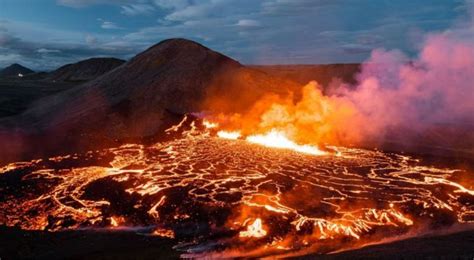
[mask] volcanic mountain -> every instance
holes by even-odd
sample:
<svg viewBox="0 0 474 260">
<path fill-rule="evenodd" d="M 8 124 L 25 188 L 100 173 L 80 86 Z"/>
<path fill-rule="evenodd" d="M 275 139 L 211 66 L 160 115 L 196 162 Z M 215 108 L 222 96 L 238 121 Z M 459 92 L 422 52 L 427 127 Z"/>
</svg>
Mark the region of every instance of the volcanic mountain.
<svg viewBox="0 0 474 260">
<path fill-rule="evenodd" d="M 17 77 L 19 74 L 24 75 L 29 74 L 34 72 L 34 71 L 19 64 L 15 63 L 1 70 L 0 71 L 0 77 Z"/>
<path fill-rule="evenodd" d="M 194 112 L 200 112 L 210 109 L 214 111 L 243 111 L 266 93 L 277 93 L 283 95 L 298 88 L 297 84 L 270 76 L 261 71 L 247 68 L 234 60 L 192 41 L 181 39 L 169 39 L 156 44 L 120 66 L 93 80 L 73 88 L 39 100 L 21 115 L 16 117 L 2 120 L 0 124 L 10 134 L 3 134 L 7 142 L 13 144 L 20 150 L 31 147 L 33 140 L 24 141 L 26 147 L 18 147 L 20 142 L 12 137 L 11 130 L 23 140 L 27 137 L 38 137 L 55 151 L 60 147 L 71 147 L 80 142 L 90 148 L 112 141 L 153 136 L 163 130 L 168 122 L 175 120 L 174 116 Z M 43 151 L 48 149 L 41 144 Z M 96 141 L 91 141 L 91 136 Z"/>
<path fill-rule="evenodd" d="M 112 58 L 93 58 L 85 60 L 72 64 L 65 65 L 50 73 L 47 78 L 50 80 L 59 81 L 88 81 L 96 78 L 108 72 L 125 63 L 125 61 L 120 59 Z"/>
</svg>

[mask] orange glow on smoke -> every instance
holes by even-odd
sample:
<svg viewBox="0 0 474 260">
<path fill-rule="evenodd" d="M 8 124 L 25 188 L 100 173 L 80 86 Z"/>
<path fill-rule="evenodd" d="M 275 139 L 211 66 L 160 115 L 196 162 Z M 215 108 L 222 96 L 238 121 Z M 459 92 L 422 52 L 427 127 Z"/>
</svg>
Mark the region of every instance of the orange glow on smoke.
<svg viewBox="0 0 474 260">
<path fill-rule="evenodd" d="M 353 104 L 348 100 L 342 97 L 324 96 L 318 83 L 313 81 L 309 83 L 301 89 L 301 93 L 294 93 L 285 97 L 269 94 L 260 99 L 250 110 L 244 113 L 213 115 L 213 124 L 206 120 L 203 124 L 207 128 L 222 126 L 230 131 L 220 131 L 217 136 L 229 139 L 238 139 L 237 133 L 247 137 L 247 141 L 275 148 L 284 148 L 315 155 L 321 155 L 326 153 L 318 149 L 318 145 L 325 144 L 339 145 L 344 144 L 355 144 L 361 141 L 364 135 L 369 134 L 375 131 L 375 127 L 365 124 L 366 120 Z"/>
</svg>

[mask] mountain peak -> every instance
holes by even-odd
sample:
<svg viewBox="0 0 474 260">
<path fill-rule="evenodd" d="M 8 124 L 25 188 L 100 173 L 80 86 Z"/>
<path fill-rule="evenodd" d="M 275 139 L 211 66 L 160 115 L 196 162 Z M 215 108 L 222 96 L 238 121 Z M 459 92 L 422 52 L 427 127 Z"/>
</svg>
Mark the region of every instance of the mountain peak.
<svg viewBox="0 0 474 260">
<path fill-rule="evenodd" d="M 0 77 L 17 77 L 20 75 L 24 75 L 29 74 L 34 72 L 34 71 L 21 65 L 17 63 L 14 63 L 9 66 L 1 70 L 0 71 Z"/>
<path fill-rule="evenodd" d="M 204 49 L 210 50 L 210 49 L 199 43 L 192 40 L 187 39 L 183 38 L 171 38 L 162 41 L 156 44 L 149 48 L 150 49 L 151 49 L 158 46 L 167 46 L 167 47 L 171 46 L 175 46 L 182 47 L 189 46 L 200 47 Z"/>
<path fill-rule="evenodd" d="M 197 63 L 192 61 L 193 58 L 195 61 L 212 60 L 221 66 L 231 66 L 238 67 L 242 66 L 239 62 L 227 56 L 212 50 L 195 41 L 182 38 L 173 38 L 171 39 L 164 40 L 152 46 L 132 59 L 131 64 L 136 60 L 140 60 L 140 62 L 144 62 L 146 60 L 154 60 L 156 65 L 156 60 L 167 60 L 172 59 L 178 61 L 180 61 L 181 65 L 186 65 L 183 63 Z"/>
</svg>

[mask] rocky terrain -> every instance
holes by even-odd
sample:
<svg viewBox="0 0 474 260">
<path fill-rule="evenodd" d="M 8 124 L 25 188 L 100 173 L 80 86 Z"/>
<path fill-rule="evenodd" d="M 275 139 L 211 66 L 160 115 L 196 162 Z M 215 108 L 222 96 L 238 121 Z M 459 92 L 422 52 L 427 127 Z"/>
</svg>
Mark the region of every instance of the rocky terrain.
<svg viewBox="0 0 474 260">
<path fill-rule="evenodd" d="M 22 78 L 0 78 L 0 118 L 15 116 L 23 112 L 34 102 L 44 97 L 49 96 L 73 87 L 77 85 L 77 83 L 65 82 L 48 82 L 36 79 L 30 79 L 26 76 Z"/>
<path fill-rule="evenodd" d="M 49 73 L 46 77 L 47 80 L 53 81 L 76 82 L 80 82 L 89 81 L 94 79 L 108 72 L 125 63 L 125 61 L 120 59 L 112 58 L 93 58 L 89 59 L 83 60 L 73 64 L 68 64 L 61 67 Z"/>
<path fill-rule="evenodd" d="M 25 231 L 15 228 L 0 227 L 0 244 L 5 245 L 0 248 L 0 254 L 7 259 L 62 259 L 67 258 L 86 259 L 107 259 L 111 258 L 118 259 L 157 259 L 157 255 L 161 259 L 177 259 L 180 254 L 172 248 L 175 242 L 171 239 L 153 236 L 144 236 L 133 232 L 121 231 L 69 231 L 53 233 L 42 231 Z M 400 259 L 400 251 L 405 259 L 420 259 L 424 258 L 437 259 L 451 259 L 455 255 L 457 259 L 472 259 L 474 255 L 474 250 L 472 246 L 474 242 L 474 231 L 468 231 L 450 234 L 425 236 L 384 244 L 370 246 L 360 249 L 342 252 L 329 255 L 309 255 L 298 259 Z"/>
</svg>

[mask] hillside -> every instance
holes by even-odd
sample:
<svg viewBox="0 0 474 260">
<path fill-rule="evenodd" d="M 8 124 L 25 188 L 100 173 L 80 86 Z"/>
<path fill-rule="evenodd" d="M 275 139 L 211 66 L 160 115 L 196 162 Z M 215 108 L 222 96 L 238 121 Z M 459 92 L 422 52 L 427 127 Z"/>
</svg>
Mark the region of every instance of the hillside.
<svg viewBox="0 0 474 260">
<path fill-rule="evenodd" d="M 112 58 L 92 58 L 85 60 L 72 64 L 67 64 L 48 74 L 47 78 L 48 80 L 57 81 L 73 82 L 82 81 L 88 81 L 96 78 L 110 71 L 123 64 L 125 61 L 120 59 Z"/>
</svg>

